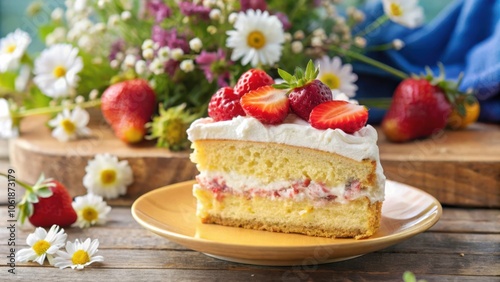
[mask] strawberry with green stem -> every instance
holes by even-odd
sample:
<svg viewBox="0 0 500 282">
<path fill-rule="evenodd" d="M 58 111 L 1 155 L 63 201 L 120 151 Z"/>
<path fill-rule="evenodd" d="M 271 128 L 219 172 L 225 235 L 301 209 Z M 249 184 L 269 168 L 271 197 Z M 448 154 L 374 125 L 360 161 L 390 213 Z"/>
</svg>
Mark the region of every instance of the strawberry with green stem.
<svg viewBox="0 0 500 282">
<path fill-rule="evenodd" d="M 461 116 L 465 115 L 465 106 L 476 101 L 474 96 L 466 93 L 460 92 L 458 89 L 462 79 L 461 75 L 457 82 L 445 80 L 444 69 L 442 65 L 440 65 L 441 72 L 436 78 L 430 68 L 426 68 L 427 73 L 425 75 L 415 76 L 405 79 L 399 84 L 394 93 L 391 104 L 382 122 L 381 126 L 384 133 L 389 140 L 395 142 L 404 142 L 420 138 L 425 138 L 437 133 L 445 128 L 451 113 L 455 109 Z"/>
<path fill-rule="evenodd" d="M 333 100 L 332 93 L 329 87 L 324 84 L 320 80 L 316 79 L 319 73 L 319 68 L 315 68 L 311 59 L 307 64 L 305 72 L 300 68 L 296 68 L 293 75 L 281 69 L 277 69 L 279 74 L 285 82 L 280 84 L 272 85 L 278 89 L 286 89 L 289 100 L 291 110 L 298 116 L 307 121 L 309 120 L 309 116 L 313 108 L 322 103 Z"/>
<path fill-rule="evenodd" d="M 77 220 L 77 215 L 72 206 L 72 199 L 67 190 L 60 182 L 52 179 L 45 179 L 43 173 L 35 184 L 31 186 L 22 181 L 16 180 L 16 183 L 26 190 L 22 199 L 18 204 L 19 209 L 18 218 L 23 225 L 27 217 L 34 226 L 41 227 L 49 227 L 55 224 L 62 227 L 69 226 Z M 9 177 L 1 172 L 0 175 L 8 178 Z"/>
</svg>

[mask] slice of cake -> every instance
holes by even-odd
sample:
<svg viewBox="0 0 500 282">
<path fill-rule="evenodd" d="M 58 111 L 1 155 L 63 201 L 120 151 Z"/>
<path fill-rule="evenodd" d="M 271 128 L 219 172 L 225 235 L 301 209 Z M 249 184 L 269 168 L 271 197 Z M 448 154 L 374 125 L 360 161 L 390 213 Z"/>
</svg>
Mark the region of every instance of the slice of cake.
<svg viewBox="0 0 500 282">
<path fill-rule="evenodd" d="M 284 124 L 276 125 L 264 125 L 254 118 L 241 116 L 228 121 L 215 122 L 210 118 L 201 119 L 194 122 L 188 132 L 194 151 L 190 157 L 200 171 L 193 192 L 197 200 L 197 215 L 203 222 L 263 230 L 331 237 L 346 237 L 365 238 L 375 233 L 379 226 L 384 190 L 385 178 L 379 161 L 376 130 L 370 126 L 366 126 L 354 134 L 347 134 L 340 130 L 318 130 L 291 114 Z"/>
<path fill-rule="evenodd" d="M 375 234 L 380 224 L 385 179 L 379 159 L 376 130 L 370 125 L 364 126 L 365 120 L 361 127 L 350 134 L 339 128 L 318 129 L 293 113 L 288 114 L 288 101 L 286 101 L 286 119 L 277 123 L 275 116 L 271 125 L 265 117 L 270 113 L 275 114 L 280 105 L 283 94 L 262 86 L 243 95 L 255 101 L 256 91 L 266 98 L 251 106 L 259 105 L 258 110 L 265 109 L 263 114 L 255 115 L 255 109 L 248 111 L 248 101 L 241 98 L 244 112 L 253 116 L 242 116 L 240 110 L 233 110 L 240 105 L 236 94 L 225 88 L 224 95 L 215 98 L 217 105 L 209 104 L 209 114 L 215 118 L 203 118 L 194 122 L 187 131 L 194 150 L 190 159 L 196 163 L 199 171 L 193 193 L 197 200 L 197 217 L 204 223 L 210 223 L 261 230 L 329 237 L 344 237 L 365 238 Z M 343 102 L 332 111 L 319 110 L 319 105 L 313 109 L 311 116 L 316 115 L 312 124 L 329 124 L 347 116 L 351 119 L 360 107 L 367 111 L 364 107 Z M 221 109 L 239 114 L 221 121 L 214 112 Z M 332 105 L 322 103 L 323 108 L 332 109 Z M 353 127 L 349 123 L 345 130 L 349 131 Z"/>
</svg>

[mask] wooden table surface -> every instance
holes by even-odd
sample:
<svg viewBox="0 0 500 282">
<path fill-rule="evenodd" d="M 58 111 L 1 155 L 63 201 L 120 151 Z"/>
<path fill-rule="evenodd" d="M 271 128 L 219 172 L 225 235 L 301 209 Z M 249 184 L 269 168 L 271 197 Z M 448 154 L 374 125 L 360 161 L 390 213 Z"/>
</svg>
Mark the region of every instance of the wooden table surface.
<svg viewBox="0 0 500 282">
<path fill-rule="evenodd" d="M 41 266 L 36 263 L 17 263 L 15 267 L 15 275 L 8 273 L 8 240 L 9 236 L 6 197 L 6 183 L 3 178 L 0 182 L 2 188 L 0 220 L 2 224 L 0 230 L 1 259 L 0 268 L 1 272 L 0 281 L 96 281 L 402 281 L 402 276 L 405 271 L 411 271 L 416 274 L 417 278 L 429 281 L 500 281 L 500 209 L 443 207 L 443 214 L 439 222 L 429 230 L 401 243 L 380 251 L 349 260 L 335 263 L 315 265 L 300 265 L 285 267 L 246 265 L 219 260 L 186 248 L 148 231 L 135 222 L 128 207 L 113 207 L 106 225 L 82 230 L 78 228 L 67 228 L 68 240 L 92 238 L 100 241 L 99 254 L 104 256 L 104 262 L 93 264 L 82 271 L 67 269 L 61 270 L 48 265 Z M 27 247 L 26 238 L 35 229 L 30 226 L 16 226 L 16 250 Z M 7 159 L 0 159 L 0 171 L 5 172 L 10 165 Z"/>
</svg>

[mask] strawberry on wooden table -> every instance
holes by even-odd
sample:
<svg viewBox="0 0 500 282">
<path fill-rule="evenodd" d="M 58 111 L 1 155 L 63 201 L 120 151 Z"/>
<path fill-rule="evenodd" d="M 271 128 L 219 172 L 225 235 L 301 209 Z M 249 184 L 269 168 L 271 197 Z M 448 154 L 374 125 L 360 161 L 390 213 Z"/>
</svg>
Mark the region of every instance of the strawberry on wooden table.
<svg viewBox="0 0 500 282">
<path fill-rule="evenodd" d="M 314 128 L 321 129 L 340 129 L 347 133 L 351 134 L 359 130 L 366 125 L 368 118 L 368 111 L 365 107 L 347 102 L 347 101 L 334 100 L 317 105 L 311 112 L 309 122 Z"/>
<path fill-rule="evenodd" d="M 399 84 L 394 93 L 391 104 L 381 124 L 382 129 L 388 140 L 395 142 L 404 142 L 420 138 L 425 138 L 437 133 L 445 128 L 449 119 L 450 115 L 454 110 L 461 115 L 465 115 L 465 108 L 466 104 L 475 101 L 475 96 L 458 91 L 458 89 L 461 79 L 457 82 L 445 81 L 443 70 L 438 77 L 434 77 L 432 72 L 429 69 L 426 76 L 419 77 L 415 76 L 404 80 Z"/>
<path fill-rule="evenodd" d="M 279 124 L 286 118 L 289 112 L 289 100 L 284 90 L 277 89 L 270 85 L 266 86 L 263 86 L 255 90 L 250 91 L 243 96 L 240 101 L 242 107 L 246 114 L 255 118 L 265 124 Z"/>
<path fill-rule="evenodd" d="M 156 97 L 153 89 L 149 86 L 148 82 L 142 79 L 135 79 L 117 83 L 110 86 L 103 92 L 101 99 L 101 109 L 104 117 L 111 126 L 116 136 L 126 143 L 136 143 L 142 140 L 146 133 L 145 124 L 151 120 L 151 118 L 157 107 L 156 102 Z"/>
<path fill-rule="evenodd" d="M 26 217 L 35 227 L 50 227 L 55 224 L 64 227 L 69 226 L 77 221 L 77 215 L 72 206 L 72 199 L 66 188 L 58 181 L 51 179 L 45 179 L 42 175 L 36 183 L 32 186 L 18 180 L 15 181 L 21 186 L 26 189 L 25 193 L 22 199 L 19 203 L 19 212 L 18 217 L 21 223 L 25 223 Z M 0 173 L 1 176 L 7 176 L 1 173 Z"/>
<path fill-rule="evenodd" d="M 279 68 L 278 72 L 285 82 L 274 86 L 279 89 L 285 89 L 289 90 L 288 96 L 290 101 L 290 106 L 293 112 L 304 120 L 309 120 L 309 116 L 313 108 L 322 103 L 333 100 L 332 93 L 329 87 L 316 78 L 318 75 L 320 69 L 314 67 L 312 60 L 310 60 L 304 73 L 303 69 L 297 68 L 294 75 L 291 74 Z"/>
</svg>

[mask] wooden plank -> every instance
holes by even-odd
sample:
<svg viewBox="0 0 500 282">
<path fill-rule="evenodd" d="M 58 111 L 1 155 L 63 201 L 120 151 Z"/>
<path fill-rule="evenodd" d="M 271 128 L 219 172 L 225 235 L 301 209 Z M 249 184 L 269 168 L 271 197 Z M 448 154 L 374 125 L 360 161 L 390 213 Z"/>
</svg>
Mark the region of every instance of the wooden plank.
<svg viewBox="0 0 500 282">
<path fill-rule="evenodd" d="M 482 207 L 500 207 L 500 125 L 475 124 L 466 130 L 458 131 L 446 131 L 442 134 L 431 138 L 400 144 L 388 142 L 379 129 L 379 145 L 381 162 L 388 179 L 408 184 L 428 192 L 433 195 L 443 204 Z"/>
<path fill-rule="evenodd" d="M 449 274 L 476 276 L 500 276 L 500 256 L 474 255 L 467 255 L 463 256 L 447 254 L 407 254 L 385 253 L 371 253 L 354 259 L 328 264 L 314 264 L 314 259 L 310 258 L 304 260 L 304 264 L 296 265 L 295 269 L 299 271 L 335 271 L 335 273 L 393 273 L 398 272 L 402 273 L 407 270 L 417 273 L 424 273 L 432 275 L 451 275 Z M 100 249 L 98 253 L 106 259 L 103 263 L 97 263 L 91 268 L 122 269 L 162 269 L 221 270 L 228 270 L 232 269 L 245 270 L 263 269 L 268 270 L 279 270 L 284 268 L 277 266 L 266 266 L 239 264 L 216 259 L 197 252 L 185 251 L 139 250 L 128 250 Z M 37 263 L 19 263 L 17 267 L 28 266 L 37 266 Z"/>
<path fill-rule="evenodd" d="M 18 178 L 30 183 L 34 183 L 41 173 L 54 178 L 66 185 L 72 196 L 82 195 L 87 193 L 82 181 L 88 161 L 100 153 L 109 153 L 115 155 L 121 160 L 127 160 L 132 168 L 134 176 L 134 183 L 128 187 L 127 194 L 119 199 L 109 201 L 114 204 L 130 206 L 135 199 L 146 192 L 170 184 L 193 179 L 197 172 L 195 165 L 189 159 L 189 151 L 179 152 L 171 152 L 163 148 L 156 148 L 152 142 L 144 142 L 134 146 L 127 145 L 115 137 L 110 129 L 103 120 L 99 118 L 93 119 L 89 126 L 94 134 L 90 138 L 63 143 L 58 141 L 52 137 L 49 130 L 44 124 L 48 118 L 44 117 L 30 117 L 22 121 L 20 138 L 11 140 L 10 160 L 12 165 L 16 170 Z"/>
<path fill-rule="evenodd" d="M 218 281 L 281 281 L 285 282 L 306 281 L 314 281 L 318 282 L 325 281 L 402 281 L 402 271 L 396 271 L 389 273 L 339 273 L 334 270 L 328 271 L 313 270 L 301 271 L 292 267 L 273 270 L 262 269 L 248 270 L 235 269 L 231 270 L 197 270 L 195 271 L 187 269 L 149 269 L 142 271 L 138 271 L 135 269 L 117 269 L 95 268 L 92 266 L 82 271 L 75 271 L 67 269 L 60 271 L 55 270 L 51 267 L 42 267 L 18 268 L 15 278 L 21 281 L 31 281 L 35 276 L 37 281 L 49 281 L 53 282 L 55 275 L 59 281 L 146 281 L 191 281 L 195 282 Z M 498 279 L 493 276 L 473 276 L 439 275 L 417 274 L 417 279 L 425 279 L 428 281 L 440 281 L 444 282 L 453 281 L 468 281 L 489 282 Z M 7 273 L 6 267 L 1 266 L 0 271 Z"/>
<path fill-rule="evenodd" d="M 378 252 L 389 253 L 411 253 L 469 255 L 500 255 L 500 236 L 493 234 L 466 234 L 444 233 L 431 233 L 427 232 L 416 236 L 408 240 Z M 99 239 L 100 245 L 100 249 L 117 249 L 172 250 L 185 251 L 189 249 L 150 232 L 136 229 L 121 230 L 105 228 L 95 228 L 83 230 L 71 228 L 65 230 L 68 234 L 68 240 L 83 239 L 88 238 Z M 16 245 L 20 248 L 26 248 L 26 238 L 30 232 L 18 232 L 16 240 Z M 0 230 L 0 238 L 7 238 L 8 231 Z M 0 246 L 6 246 L 8 241 L 0 241 Z"/>
</svg>

